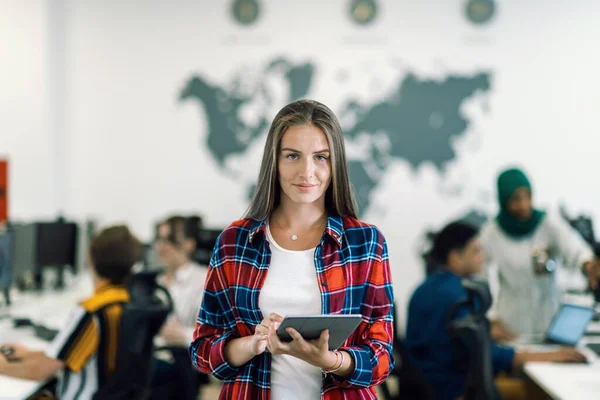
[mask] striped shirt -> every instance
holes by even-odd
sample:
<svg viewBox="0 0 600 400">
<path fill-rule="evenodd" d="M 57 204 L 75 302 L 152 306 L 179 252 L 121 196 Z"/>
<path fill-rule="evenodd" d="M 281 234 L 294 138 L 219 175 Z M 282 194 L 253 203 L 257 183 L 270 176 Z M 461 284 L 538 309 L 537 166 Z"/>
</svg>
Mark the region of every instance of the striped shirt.
<svg viewBox="0 0 600 400">
<path fill-rule="evenodd" d="M 91 399 L 97 390 L 105 383 L 107 378 L 116 368 L 120 319 L 123 309 L 123 304 L 129 301 L 129 295 L 127 289 L 123 286 L 101 284 L 96 289 L 94 295 L 80 303 L 71 311 L 68 322 L 45 351 L 48 357 L 61 360 L 66 364 L 59 378 L 56 395 L 58 399 L 63 400 Z"/>
<path fill-rule="evenodd" d="M 339 349 L 350 353 L 355 362 L 355 370 L 347 380 L 331 374 L 324 374 L 321 389 L 321 400 L 376 399 L 375 386 L 383 382 L 395 365 L 392 354 L 393 326 L 393 294 L 386 241 L 376 227 L 358 221 L 352 218 L 330 217 L 320 244 L 315 248 L 314 259 L 321 300 L 322 314 L 362 314 L 364 320 Z M 267 221 L 245 219 L 235 222 L 222 232 L 213 251 L 202 303 L 190 351 L 194 367 L 225 381 L 219 399 L 270 400 L 270 383 L 271 355 L 267 351 L 238 368 L 234 367 L 224 359 L 224 347 L 231 339 L 253 335 L 256 326 L 264 319 L 257 300 L 270 264 L 271 251 L 265 234 Z"/>
</svg>

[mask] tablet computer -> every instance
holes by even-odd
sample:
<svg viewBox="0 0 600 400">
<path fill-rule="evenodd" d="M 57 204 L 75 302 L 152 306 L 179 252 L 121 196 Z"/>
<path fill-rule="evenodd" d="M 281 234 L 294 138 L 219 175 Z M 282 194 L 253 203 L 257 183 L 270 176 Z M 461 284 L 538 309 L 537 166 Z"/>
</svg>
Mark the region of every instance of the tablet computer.
<svg viewBox="0 0 600 400">
<path fill-rule="evenodd" d="M 287 342 L 293 340 L 285 328 L 291 327 L 298 331 L 302 336 L 306 340 L 318 339 L 323 330 L 329 329 L 329 348 L 332 350 L 339 348 L 358 326 L 362 320 L 362 314 L 348 314 L 344 315 L 321 315 L 299 316 L 286 316 L 280 325 L 277 331 L 278 336 L 282 341 Z"/>
</svg>

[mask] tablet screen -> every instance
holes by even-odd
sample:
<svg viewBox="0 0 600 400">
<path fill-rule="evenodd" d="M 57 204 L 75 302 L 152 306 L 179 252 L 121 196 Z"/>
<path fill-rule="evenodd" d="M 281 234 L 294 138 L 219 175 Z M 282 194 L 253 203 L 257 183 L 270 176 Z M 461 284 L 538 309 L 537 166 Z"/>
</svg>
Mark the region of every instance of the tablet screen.
<svg viewBox="0 0 600 400">
<path fill-rule="evenodd" d="M 342 345 L 358 326 L 362 320 L 362 315 L 358 314 L 351 314 L 347 315 L 329 315 L 307 316 L 289 316 L 285 317 L 277 331 L 279 338 L 285 342 L 293 340 L 286 330 L 287 326 L 295 329 L 307 340 L 318 339 L 323 330 L 328 329 L 330 334 L 329 343 L 330 350 L 336 349 Z"/>
</svg>

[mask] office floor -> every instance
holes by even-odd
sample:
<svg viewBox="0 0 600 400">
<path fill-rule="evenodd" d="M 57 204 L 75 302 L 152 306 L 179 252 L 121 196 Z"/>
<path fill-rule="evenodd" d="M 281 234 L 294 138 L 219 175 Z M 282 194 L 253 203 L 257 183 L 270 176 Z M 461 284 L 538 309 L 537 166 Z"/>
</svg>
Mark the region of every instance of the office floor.
<svg viewBox="0 0 600 400">
<path fill-rule="evenodd" d="M 211 383 L 203 387 L 198 400 L 218 400 L 219 395 L 220 391 L 221 385 L 219 381 L 211 377 Z M 378 398 L 382 399 L 383 398 L 381 393 L 378 388 Z"/>
</svg>

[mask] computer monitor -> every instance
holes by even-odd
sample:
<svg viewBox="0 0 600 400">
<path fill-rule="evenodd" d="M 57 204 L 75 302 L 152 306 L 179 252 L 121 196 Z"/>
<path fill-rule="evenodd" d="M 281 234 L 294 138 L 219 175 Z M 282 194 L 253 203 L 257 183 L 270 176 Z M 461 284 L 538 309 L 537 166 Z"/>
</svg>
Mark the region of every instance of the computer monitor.
<svg viewBox="0 0 600 400">
<path fill-rule="evenodd" d="M 64 267 L 69 266 L 75 274 L 76 273 L 77 261 L 78 226 L 74 223 L 60 221 L 55 222 L 39 222 L 35 224 L 36 234 L 35 260 L 36 270 L 36 284 L 38 288 L 43 287 L 43 269 L 47 267 L 55 267 L 58 271 L 58 278 L 55 285 L 60 288 L 64 286 Z"/>
<path fill-rule="evenodd" d="M 204 265 L 208 265 L 210 261 L 214 247 L 216 243 L 218 236 L 222 233 L 223 229 L 203 229 L 205 228 L 199 230 L 197 240 L 197 246 L 196 251 L 194 255 L 194 260 L 200 264 Z"/>
<path fill-rule="evenodd" d="M 164 267 L 161 262 L 154 248 L 153 243 L 142 243 L 142 254 L 141 261 L 145 270 L 152 269 L 160 268 Z"/>
<path fill-rule="evenodd" d="M 13 250 L 12 235 L 9 229 L 0 232 L 0 292 L 4 293 L 5 303 L 9 305 L 10 301 L 9 291 L 12 280 L 12 254 Z"/>
<path fill-rule="evenodd" d="M 12 223 L 11 228 L 13 239 L 12 271 L 13 283 L 22 290 L 27 288 L 34 278 L 35 270 L 36 229 L 34 224 L 16 223 Z"/>
<path fill-rule="evenodd" d="M 40 222 L 36 224 L 36 264 L 41 267 L 50 266 L 70 266 L 74 272 L 77 264 L 77 238 L 78 229 L 76 223 L 50 222 Z"/>
</svg>

